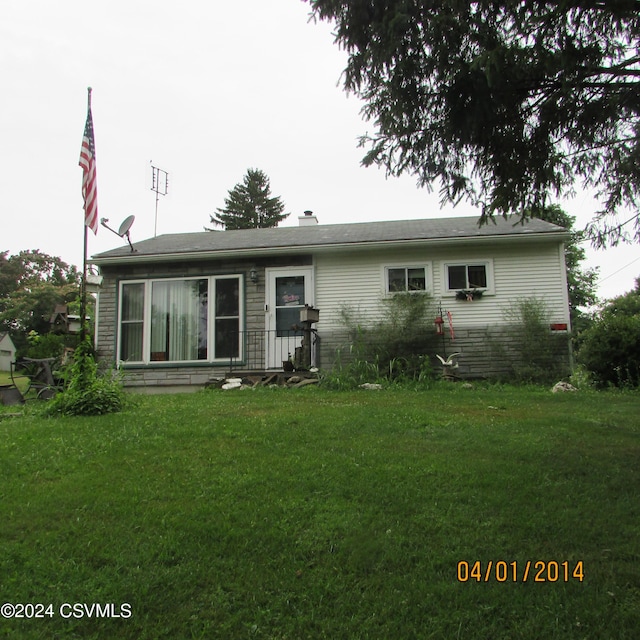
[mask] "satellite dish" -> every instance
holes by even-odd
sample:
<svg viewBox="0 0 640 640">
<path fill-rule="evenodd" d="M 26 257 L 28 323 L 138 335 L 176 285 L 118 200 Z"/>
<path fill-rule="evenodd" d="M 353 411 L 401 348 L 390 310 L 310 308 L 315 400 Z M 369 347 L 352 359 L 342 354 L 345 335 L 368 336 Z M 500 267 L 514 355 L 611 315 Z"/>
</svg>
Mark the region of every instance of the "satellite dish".
<svg viewBox="0 0 640 640">
<path fill-rule="evenodd" d="M 109 226 L 107 218 L 101 218 L 100 223 L 106 228 L 115 234 L 121 237 L 126 237 L 129 244 L 132 252 L 135 251 L 130 239 L 129 231 L 135 219 L 135 215 L 130 215 L 122 222 L 117 232 Z"/>
<path fill-rule="evenodd" d="M 130 215 L 122 222 L 119 228 L 117 233 L 122 237 L 126 235 L 131 227 L 135 219 L 135 215 Z"/>
</svg>

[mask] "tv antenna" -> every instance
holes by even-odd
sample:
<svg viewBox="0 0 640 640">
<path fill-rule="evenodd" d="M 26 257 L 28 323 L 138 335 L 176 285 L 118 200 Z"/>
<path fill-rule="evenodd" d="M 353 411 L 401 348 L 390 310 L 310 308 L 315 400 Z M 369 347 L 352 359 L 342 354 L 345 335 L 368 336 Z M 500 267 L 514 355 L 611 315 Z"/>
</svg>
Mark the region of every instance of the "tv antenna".
<svg viewBox="0 0 640 640">
<path fill-rule="evenodd" d="M 135 215 L 130 215 L 122 222 L 117 231 L 108 226 L 108 218 L 100 218 L 100 224 L 120 237 L 126 237 L 132 252 L 135 251 L 130 239 L 129 231 L 135 219 Z"/>
<path fill-rule="evenodd" d="M 164 196 L 167 195 L 168 189 L 168 173 L 161 169 L 152 165 L 152 185 L 151 190 L 156 194 L 155 207 L 155 213 L 154 236 L 155 238 L 157 235 L 157 227 L 158 205 L 160 195 Z"/>
</svg>

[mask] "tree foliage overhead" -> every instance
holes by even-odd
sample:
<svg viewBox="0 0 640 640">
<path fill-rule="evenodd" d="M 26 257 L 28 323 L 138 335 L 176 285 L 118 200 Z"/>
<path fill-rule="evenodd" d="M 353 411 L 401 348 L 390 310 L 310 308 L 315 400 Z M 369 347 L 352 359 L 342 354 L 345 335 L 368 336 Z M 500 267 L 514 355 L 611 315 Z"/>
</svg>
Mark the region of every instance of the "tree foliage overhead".
<svg viewBox="0 0 640 640">
<path fill-rule="evenodd" d="M 77 299 L 79 295 L 80 281 L 81 276 L 75 266 L 67 264 L 57 257 L 53 257 L 36 250 L 30 250 L 9 256 L 7 251 L 0 253 L 0 330 L 25 333 L 32 330 L 43 334 L 50 329 L 49 320 L 57 304 L 66 304 Z"/>
<path fill-rule="evenodd" d="M 275 227 L 290 214 L 284 212 L 285 206 L 279 197 L 271 197 L 270 179 L 260 169 L 248 169 L 241 183 L 236 184 L 225 199 L 225 206 L 216 210 L 217 216 L 210 216 L 211 223 L 229 230 L 263 228 Z"/>
<path fill-rule="evenodd" d="M 363 116 L 375 124 L 376 132 L 360 140 L 368 150 L 362 163 L 384 166 L 390 174 L 414 173 L 424 187 L 440 182 L 442 200 L 455 203 L 464 198 L 482 208 L 483 216 L 543 210 L 549 195 L 571 194 L 575 181 L 596 192 L 602 207 L 590 229 L 595 241 L 615 243 L 627 229 L 611 216 L 627 205 L 636 209 L 640 183 L 640 50 L 640 2 L 636 0 L 481 1 L 470 3 L 447 0 L 307 0 L 316 19 L 335 21 L 335 41 L 350 54 L 344 76 L 344 88 L 364 99 Z M 636 240 L 640 240 L 640 221 L 634 215 Z"/>
</svg>

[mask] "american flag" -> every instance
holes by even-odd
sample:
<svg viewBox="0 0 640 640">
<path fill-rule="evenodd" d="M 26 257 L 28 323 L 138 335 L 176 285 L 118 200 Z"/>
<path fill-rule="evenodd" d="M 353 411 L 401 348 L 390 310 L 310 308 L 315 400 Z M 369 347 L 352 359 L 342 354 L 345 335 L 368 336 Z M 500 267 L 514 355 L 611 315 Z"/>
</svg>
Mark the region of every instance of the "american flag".
<svg viewBox="0 0 640 640">
<path fill-rule="evenodd" d="M 96 235 L 98 230 L 97 186 L 96 174 L 95 145 L 91 108 L 89 103 L 86 123 L 82 143 L 79 164 L 83 170 L 82 193 L 84 201 L 85 219 L 85 225 L 91 229 Z"/>
</svg>

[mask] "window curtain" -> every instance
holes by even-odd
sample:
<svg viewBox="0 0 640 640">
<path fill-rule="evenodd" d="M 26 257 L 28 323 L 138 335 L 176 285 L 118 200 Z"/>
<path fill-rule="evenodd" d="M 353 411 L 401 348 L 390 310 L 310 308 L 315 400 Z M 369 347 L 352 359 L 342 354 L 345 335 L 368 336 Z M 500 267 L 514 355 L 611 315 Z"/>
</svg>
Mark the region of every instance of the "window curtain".
<svg viewBox="0 0 640 640">
<path fill-rule="evenodd" d="M 152 360 L 182 361 L 198 359 L 199 334 L 201 321 L 200 316 L 200 296 L 199 291 L 200 281 L 196 280 L 178 281 L 154 282 L 152 286 L 151 341 L 151 354 Z"/>
<path fill-rule="evenodd" d="M 144 284 L 140 283 L 126 284 L 122 287 L 121 345 L 120 350 L 120 359 L 124 361 L 141 361 L 143 356 L 143 329 L 144 307 Z"/>
</svg>

